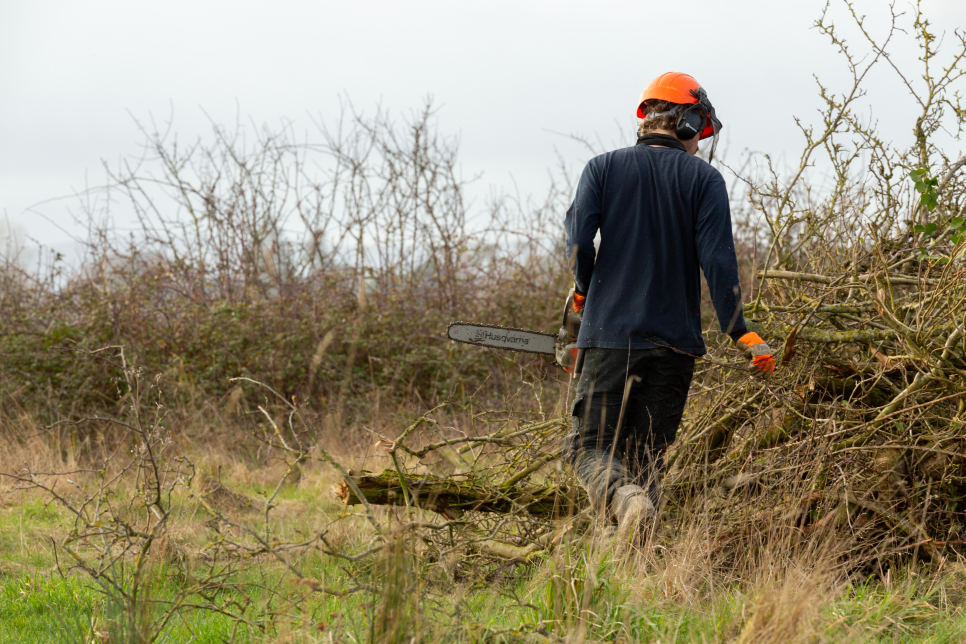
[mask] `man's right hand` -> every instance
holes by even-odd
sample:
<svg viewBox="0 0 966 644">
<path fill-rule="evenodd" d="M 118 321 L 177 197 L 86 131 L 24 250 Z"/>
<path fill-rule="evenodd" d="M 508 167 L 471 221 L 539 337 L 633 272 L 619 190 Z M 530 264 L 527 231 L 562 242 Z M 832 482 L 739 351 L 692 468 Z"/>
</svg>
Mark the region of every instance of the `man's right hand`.
<svg viewBox="0 0 966 644">
<path fill-rule="evenodd" d="M 562 325 L 559 331 L 556 343 L 556 351 L 557 363 L 569 373 L 574 374 L 578 351 L 576 347 L 581 321 L 581 314 L 586 297 L 578 295 L 575 290 L 571 290 L 567 296 L 564 307 Z"/>
<path fill-rule="evenodd" d="M 775 370 L 775 361 L 773 353 L 770 348 L 757 333 L 749 332 L 742 336 L 736 343 L 738 347 L 747 357 L 751 358 L 754 369 L 763 374 L 769 375 Z"/>
<path fill-rule="evenodd" d="M 573 296 L 573 309 L 575 313 L 580 314 L 585 304 L 586 296 L 578 293 L 574 289 Z"/>
<path fill-rule="evenodd" d="M 566 345 L 576 343 L 579 332 L 585 300 L 585 296 L 582 296 L 576 293 L 574 288 L 568 293 L 565 303 L 563 315 L 562 326 L 559 336 L 561 341 Z"/>
</svg>

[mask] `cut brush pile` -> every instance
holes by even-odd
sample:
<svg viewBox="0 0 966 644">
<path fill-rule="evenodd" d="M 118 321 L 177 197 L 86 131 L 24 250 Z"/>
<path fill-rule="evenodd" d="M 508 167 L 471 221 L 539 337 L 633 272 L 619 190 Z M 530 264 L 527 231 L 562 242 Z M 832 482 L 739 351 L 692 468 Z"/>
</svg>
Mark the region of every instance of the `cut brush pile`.
<svg viewBox="0 0 966 644">
<path fill-rule="evenodd" d="M 832 536 L 849 571 L 911 556 L 927 561 L 965 545 L 966 489 L 966 269 L 962 261 L 961 216 L 941 220 L 947 234 L 931 238 L 928 259 L 917 257 L 923 236 L 940 229 L 931 225 L 871 241 L 863 246 L 843 246 L 837 258 L 833 243 L 811 251 L 799 271 L 765 270 L 758 275 L 767 286 L 747 309 L 748 321 L 780 349 L 781 368 L 769 379 L 752 376 L 742 365 L 711 359 L 699 362 L 689 407 L 676 444 L 668 455 L 666 527 L 673 534 L 675 519 L 705 514 L 711 527 L 707 546 L 723 555 L 758 547 L 808 547 L 813 535 L 824 549 Z M 553 518 L 583 509 L 584 498 L 564 467 L 545 475 L 557 461 L 566 419 L 521 426 L 507 424 L 488 434 L 437 441 L 417 449 L 407 445 L 427 415 L 393 442 L 381 442 L 396 466 L 382 474 L 349 473 L 359 494 L 345 480 L 335 491 L 345 504 L 359 502 L 360 495 L 375 503 L 421 506 L 478 535 L 469 540 L 493 543 L 503 531 L 507 558 L 522 559 L 552 542 Z M 421 461 L 446 450 L 442 461 L 459 470 L 457 475 L 413 475 L 396 454 Z"/>
</svg>

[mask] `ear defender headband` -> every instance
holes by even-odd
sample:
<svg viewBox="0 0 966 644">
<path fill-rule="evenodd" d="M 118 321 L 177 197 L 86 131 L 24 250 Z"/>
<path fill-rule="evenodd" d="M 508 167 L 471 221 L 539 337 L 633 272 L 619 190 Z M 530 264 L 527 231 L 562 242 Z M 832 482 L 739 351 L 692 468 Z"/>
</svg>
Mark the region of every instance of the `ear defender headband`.
<svg viewBox="0 0 966 644">
<path fill-rule="evenodd" d="M 696 103 L 689 105 L 677 105 L 669 111 L 649 114 L 645 118 L 653 118 L 666 115 L 678 115 L 675 131 L 677 138 L 683 141 L 688 141 L 701 134 L 710 125 L 712 129 L 713 140 L 708 161 L 711 162 L 717 145 L 718 134 L 723 125 L 716 116 L 715 109 L 708 98 L 706 91 L 702 87 L 697 90 L 689 90 L 691 95 L 697 99 Z"/>
</svg>

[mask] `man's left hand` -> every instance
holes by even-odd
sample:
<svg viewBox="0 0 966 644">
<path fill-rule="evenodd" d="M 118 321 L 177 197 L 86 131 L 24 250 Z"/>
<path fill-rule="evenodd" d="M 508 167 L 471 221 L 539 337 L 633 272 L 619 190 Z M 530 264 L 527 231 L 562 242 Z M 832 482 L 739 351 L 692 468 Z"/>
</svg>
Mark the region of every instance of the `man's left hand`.
<svg viewBox="0 0 966 644">
<path fill-rule="evenodd" d="M 757 333 L 749 332 L 744 335 L 737 341 L 737 345 L 740 350 L 752 359 L 753 368 L 762 374 L 769 375 L 775 370 L 775 361 L 773 353 L 770 348 Z"/>
</svg>

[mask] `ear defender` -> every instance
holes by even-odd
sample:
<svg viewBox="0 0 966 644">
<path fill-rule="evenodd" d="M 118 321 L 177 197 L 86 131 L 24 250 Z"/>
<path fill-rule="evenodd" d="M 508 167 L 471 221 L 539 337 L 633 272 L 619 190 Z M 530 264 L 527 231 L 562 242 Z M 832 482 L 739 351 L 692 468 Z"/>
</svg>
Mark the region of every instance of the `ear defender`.
<svg viewBox="0 0 966 644">
<path fill-rule="evenodd" d="M 703 131 L 706 125 L 708 117 L 708 111 L 703 104 L 699 102 L 685 109 L 679 116 L 676 125 L 676 134 L 679 139 L 683 141 L 692 139 Z"/>
</svg>

